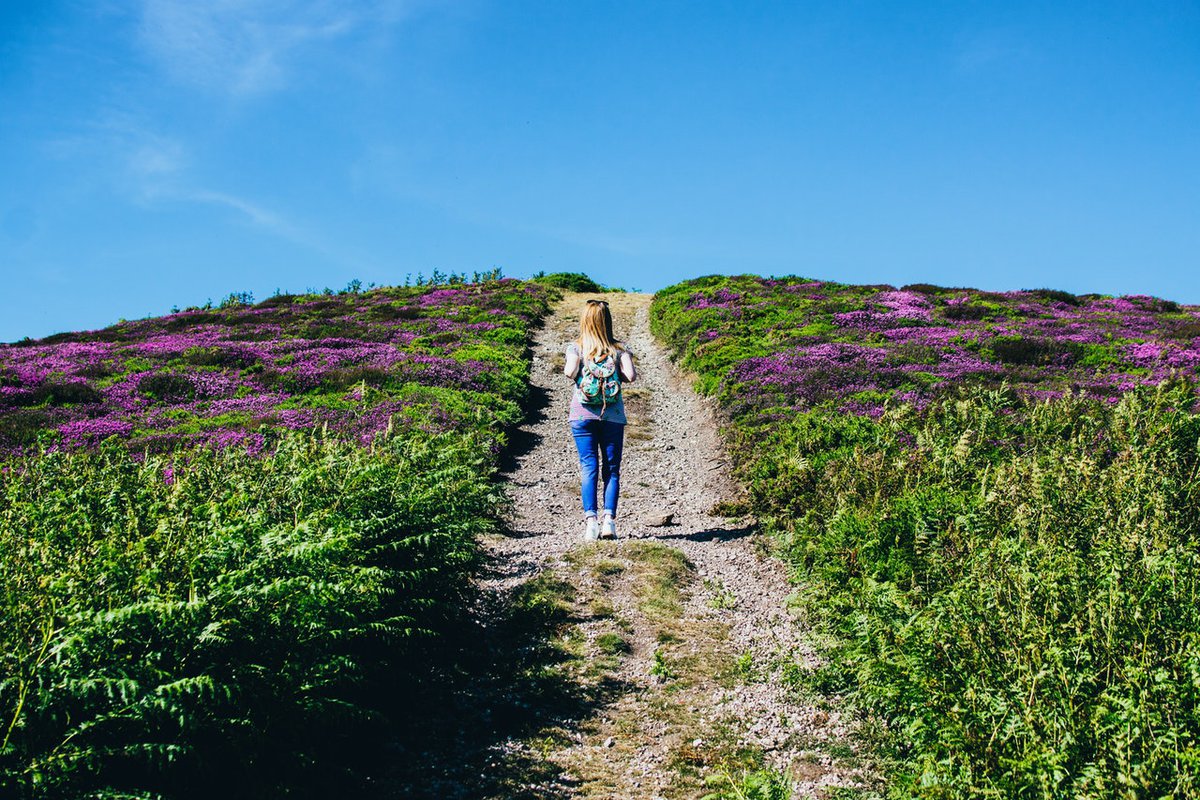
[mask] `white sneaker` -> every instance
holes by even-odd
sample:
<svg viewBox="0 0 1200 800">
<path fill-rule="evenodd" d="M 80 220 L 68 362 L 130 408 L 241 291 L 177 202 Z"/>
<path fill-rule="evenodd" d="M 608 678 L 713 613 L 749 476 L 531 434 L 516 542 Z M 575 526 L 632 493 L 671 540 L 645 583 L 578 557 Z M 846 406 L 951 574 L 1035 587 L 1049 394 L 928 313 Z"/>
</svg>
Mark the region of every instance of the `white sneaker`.
<svg viewBox="0 0 1200 800">
<path fill-rule="evenodd" d="M 596 517 L 590 516 L 585 519 L 585 529 L 583 535 L 584 541 L 594 541 L 598 538 L 599 532 L 599 526 Z"/>
<path fill-rule="evenodd" d="M 605 517 L 602 523 L 600 533 L 600 538 L 616 538 L 617 534 L 616 530 L 615 521 L 612 517 Z"/>
</svg>

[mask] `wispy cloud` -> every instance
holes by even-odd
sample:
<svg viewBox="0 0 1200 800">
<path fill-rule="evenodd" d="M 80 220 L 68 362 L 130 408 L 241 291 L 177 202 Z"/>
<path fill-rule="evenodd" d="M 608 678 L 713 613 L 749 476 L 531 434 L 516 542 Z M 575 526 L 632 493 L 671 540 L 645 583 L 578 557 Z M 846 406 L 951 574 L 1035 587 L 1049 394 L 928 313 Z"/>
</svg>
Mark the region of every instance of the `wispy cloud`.
<svg viewBox="0 0 1200 800">
<path fill-rule="evenodd" d="M 157 187 L 147 199 L 153 202 L 199 204 L 231 211 L 242 222 L 265 234 L 325 257 L 335 264 L 361 266 L 372 261 L 359 254 L 350 253 L 343 248 L 332 244 L 319 234 L 318 227 L 298 224 L 286 215 L 248 198 L 227 192 L 189 186 L 182 182 L 174 184 L 165 184 Z"/>
<path fill-rule="evenodd" d="M 79 168 L 74 172 L 81 180 L 108 184 L 125 196 L 141 201 L 154 193 L 158 186 L 169 183 L 186 170 L 190 162 L 187 148 L 181 140 L 161 133 L 144 122 L 138 115 L 116 109 L 106 109 L 94 119 L 80 121 L 77 128 L 68 134 L 49 139 L 42 143 L 42 151 L 51 159 L 75 162 Z"/>
<path fill-rule="evenodd" d="M 152 179 L 176 174 L 185 166 L 186 160 L 183 145 L 177 141 L 161 137 L 154 137 L 134 143 L 130 146 L 125 156 L 127 167 L 133 175 L 146 179 Z"/>
<path fill-rule="evenodd" d="M 346 253 L 326 242 L 313 226 L 297 224 L 286 214 L 239 194 L 212 188 L 204 178 L 199 176 L 186 144 L 181 140 L 159 133 L 129 114 L 109 113 L 78 135 L 49 142 L 46 149 L 55 157 L 105 166 L 94 179 L 108 185 L 122 200 L 146 207 L 191 205 L 227 211 L 228 223 L 246 225 L 266 235 L 321 254 L 336 263 L 362 263 L 364 259 Z"/>
<path fill-rule="evenodd" d="M 171 197 L 175 199 L 223 207 L 235 211 L 246 220 L 258 227 L 290 240 L 300 242 L 304 238 L 299 228 L 290 223 L 281 215 L 243 198 L 223 192 L 199 189 L 181 189 L 172 193 Z M 305 245 L 311 243 L 304 240 Z"/>
<path fill-rule="evenodd" d="M 249 96 L 283 88 L 289 83 L 288 70 L 307 48 L 342 37 L 393 25 L 405 17 L 412 3 L 407 0 L 361 0 L 351 3 L 321 0 L 143 0 L 139 32 L 141 44 L 174 79 L 203 88 L 239 96 Z"/>
<path fill-rule="evenodd" d="M 956 70 L 963 73 L 973 73 L 993 68 L 1009 67 L 1031 61 L 1036 56 L 1029 43 L 1022 37 L 1010 31 L 1002 30 L 990 30 L 986 31 L 976 31 L 960 36 L 953 49 L 953 63 Z"/>
</svg>

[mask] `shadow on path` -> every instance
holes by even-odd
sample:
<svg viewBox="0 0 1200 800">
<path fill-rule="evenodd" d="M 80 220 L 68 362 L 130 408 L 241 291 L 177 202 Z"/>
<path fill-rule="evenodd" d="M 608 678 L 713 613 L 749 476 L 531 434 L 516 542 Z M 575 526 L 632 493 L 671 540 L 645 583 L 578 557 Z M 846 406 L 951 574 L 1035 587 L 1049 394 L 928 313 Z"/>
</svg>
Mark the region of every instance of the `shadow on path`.
<svg viewBox="0 0 1200 800">
<path fill-rule="evenodd" d="M 550 392 L 543 387 L 531 385 L 527 399 L 523 405 L 524 419 L 520 427 L 516 428 L 511 432 L 508 444 L 500 455 L 498 461 L 499 470 L 503 474 L 511 474 L 518 468 L 520 459 L 534 451 L 541 443 L 542 437 L 531 430 L 534 425 L 545 420 L 551 401 Z"/>
<path fill-rule="evenodd" d="M 631 689 L 625 683 L 608 678 L 592 684 L 581 683 L 570 668 L 571 656 L 554 644 L 568 627 L 580 621 L 571 607 L 569 585 L 541 575 L 508 592 L 481 596 L 475 610 L 475 624 L 464 627 L 461 641 L 456 642 L 459 669 L 452 686 L 413 711 L 414 740 L 397 745 L 391 771 L 372 800 L 399 798 L 561 800 L 573 796 L 574 780 L 529 743 L 569 737 L 581 722 Z"/>
<path fill-rule="evenodd" d="M 684 540 L 698 542 L 728 542 L 751 536 L 758 531 L 758 527 L 755 523 L 741 527 L 728 529 L 722 528 L 716 528 L 688 533 L 660 533 L 642 537 L 646 538 L 664 540 Z"/>
</svg>

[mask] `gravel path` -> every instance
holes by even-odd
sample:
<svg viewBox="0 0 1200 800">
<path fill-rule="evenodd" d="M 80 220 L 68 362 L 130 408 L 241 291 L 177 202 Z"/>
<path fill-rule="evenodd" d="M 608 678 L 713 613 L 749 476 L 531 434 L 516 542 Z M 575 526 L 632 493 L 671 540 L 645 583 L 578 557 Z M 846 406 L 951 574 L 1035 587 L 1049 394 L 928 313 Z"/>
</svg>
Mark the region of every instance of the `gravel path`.
<svg viewBox="0 0 1200 800">
<path fill-rule="evenodd" d="M 687 614 L 718 619 L 728 627 L 732 648 L 739 652 L 751 651 L 766 679 L 742 684 L 712 697 L 712 712 L 740 720 L 745 741 L 764 748 L 771 764 L 796 776 L 796 797 L 819 797 L 827 787 L 859 784 L 854 758 L 835 758 L 830 751 L 854 752 L 849 723 L 834 710 L 800 703 L 781 686 L 779 671 L 783 661 L 812 663 L 813 655 L 802 626 L 788 614 L 786 599 L 792 591 L 780 562 L 761 556 L 751 525 L 710 514 L 715 503 L 736 499 L 739 490 L 729 476 L 711 405 L 693 391 L 648 330 L 649 294 L 607 294 L 617 331 L 635 355 L 640 380 L 626 387 L 629 413 L 618 524 L 619 540 L 656 540 L 682 551 L 695 567 L 706 589 L 692 593 Z M 534 348 L 532 379 L 547 401 L 543 413 L 524 428 L 527 445 L 508 475 L 509 491 L 515 502 L 514 534 L 487 542 L 494 568 L 484 587 L 500 594 L 547 568 L 562 565 L 564 554 L 580 544 L 582 516 L 578 494 L 578 462 L 566 420 L 572 382 L 561 374 L 564 347 L 577 333 L 578 311 L 587 295 L 568 295 L 549 319 Z M 631 660 L 623 677 L 633 685 L 648 682 L 646 665 Z M 672 525 L 655 525 L 666 514 L 673 514 Z M 642 762 L 655 764 L 655 753 L 647 753 Z M 721 593 L 723 602 L 713 602 L 713 593 Z"/>
</svg>

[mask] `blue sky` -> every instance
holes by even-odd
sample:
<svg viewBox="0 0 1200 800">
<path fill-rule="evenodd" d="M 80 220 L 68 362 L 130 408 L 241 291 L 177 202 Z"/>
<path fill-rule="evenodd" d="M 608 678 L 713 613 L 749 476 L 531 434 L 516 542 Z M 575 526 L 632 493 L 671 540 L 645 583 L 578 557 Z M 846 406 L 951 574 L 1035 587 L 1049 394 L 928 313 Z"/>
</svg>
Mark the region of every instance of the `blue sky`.
<svg viewBox="0 0 1200 800">
<path fill-rule="evenodd" d="M 650 291 L 687 277 L 716 272 L 794 273 L 832 280 L 1152 294 L 1200 303 L 1200 7 L 1197 3 L 849 2 L 419 2 L 415 0 L 177 0 L 0 3 L 0 341 L 99 326 L 242 292 L 342 287 L 351 279 L 390 285 L 419 272 L 499 268 L 518 278 L 538 270 L 587 272 L 603 282 Z"/>
</svg>

